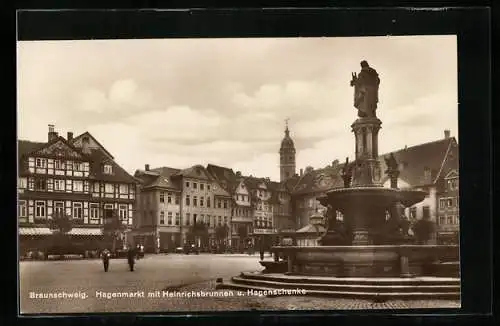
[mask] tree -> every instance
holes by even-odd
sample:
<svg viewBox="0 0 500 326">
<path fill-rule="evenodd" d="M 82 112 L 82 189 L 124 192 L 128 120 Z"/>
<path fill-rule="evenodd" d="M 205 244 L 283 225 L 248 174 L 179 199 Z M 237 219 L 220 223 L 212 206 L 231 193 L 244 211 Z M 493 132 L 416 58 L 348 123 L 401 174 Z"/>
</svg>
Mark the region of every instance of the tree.
<svg viewBox="0 0 500 326">
<path fill-rule="evenodd" d="M 219 245 L 221 245 L 228 236 L 229 232 L 229 228 L 226 223 L 223 225 L 217 226 L 215 230 L 215 236 Z"/>
<path fill-rule="evenodd" d="M 197 239 L 201 239 L 200 241 L 203 243 L 208 241 L 208 226 L 204 223 L 195 221 L 195 223 L 190 229 L 188 236 L 189 241 L 196 243 L 197 243 Z"/>
<path fill-rule="evenodd" d="M 70 246 L 69 239 L 67 235 L 72 229 L 73 222 L 71 216 L 61 211 L 55 211 L 52 215 L 52 217 L 49 222 L 49 229 L 53 232 L 52 239 L 52 246 L 51 251 L 57 251 L 60 255 L 64 254 L 64 251 L 68 251 L 68 246 Z"/>
<path fill-rule="evenodd" d="M 435 231 L 435 223 L 430 220 L 426 219 L 423 219 L 416 221 L 414 225 L 413 226 L 413 231 L 418 242 L 419 243 L 425 243 L 431 239 L 432 235 Z"/>
<path fill-rule="evenodd" d="M 102 229 L 104 237 L 112 240 L 112 252 L 116 252 L 116 240 L 123 235 L 124 231 L 126 230 L 126 226 L 120 221 L 119 216 L 117 210 L 113 210 L 109 215 L 104 217 L 104 223 Z"/>
</svg>

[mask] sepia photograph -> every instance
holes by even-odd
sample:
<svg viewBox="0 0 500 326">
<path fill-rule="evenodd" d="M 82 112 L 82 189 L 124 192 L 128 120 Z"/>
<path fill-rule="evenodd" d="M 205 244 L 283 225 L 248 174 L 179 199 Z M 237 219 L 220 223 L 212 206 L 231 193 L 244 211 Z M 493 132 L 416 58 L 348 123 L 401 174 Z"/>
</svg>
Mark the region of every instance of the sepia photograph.
<svg viewBox="0 0 500 326">
<path fill-rule="evenodd" d="M 405 36 L 117 39 L 17 41 L 17 97 L 19 314 L 134 313 L 311 310 L 427 309 L 461 308 L 457 35 Z"/>
</svg>

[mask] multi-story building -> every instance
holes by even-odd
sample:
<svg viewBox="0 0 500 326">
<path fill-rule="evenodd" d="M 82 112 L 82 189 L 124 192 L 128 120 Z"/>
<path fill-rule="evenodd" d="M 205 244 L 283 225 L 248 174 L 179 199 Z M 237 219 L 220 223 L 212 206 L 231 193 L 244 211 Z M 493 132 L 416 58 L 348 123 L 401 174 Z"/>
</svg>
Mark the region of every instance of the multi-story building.
<svg viewBox="0 0 500 326">
<path fill-rule="evenodd" d="M 133 234 L 135 242 L 143 244 L 146 251 L 150 252 L 161 251 L 169 251 L 182 245 L 181 232 L 181 198 L 182 188 L 179 181 L 172 177 L 181 171 L 181 170 L 164 167 L 151 170 L 146 163 L 145 169 L 136 171 L 135 176 L 142 181 L 138 198 L 137 207 L 137 213 L 138 217 Z"/>
<path fill-rule="evenodd" d="M 442 191 L 438 193 L 438 199 L 439 203 L 438 208 L 438 226 L 437 239 L 439 243 L 459 243 L 459 225 L 460 221 L 459 214 L 459 175 L 458 170 L 452 169 L 448 173 L 444 178 L 444 183 L 442 186 Z"/>
<path fill-rule="evenodd" d="M 185 244 L 194 225 L 203 223 L 207 226 L 209 238 L 207 240 L 213 243 L 216 239 L 215 231 L 217 227 L 226 225 L 231 230 L 231 219 L 232 199 L 230 194 L 215 181 L 203 166 L 197 165 L 183 170 L 164 167 L 150 170 L 147 164 L 146 169 L 136 171 L 135 176 L 142 180 L 140 196 L 139 216 L 140 222 L 134 233 L 137 240 L 143 242 L 147 250 L 170 251 Z M 205 239 L 198 238 L 199 247 L 208 247 L 210 243 L 201 243 Z M 230 244 L 230 238 L 229 233 L 226 240 L 226 244 Z"/>
<path fill-rule="evenodd" d="M 96 250 L 102 247 L 102 226 L 106 219 L 116 214 L 128 230 L 132 227 L 134 217 L 137 181 L 117 164 L 111 155 L 88 131 L 74 138 L 72 132 L 68 132 L 66 139 L 54 132 L 54 126 L 50 124 L 47 142 L 18 141 L 19 172 L 18 201 L 19 230 L 21 253 L 26 250 L 35 248 L 42 251 L 49 250 L 51 231 L 49 227 L 53 214 L 65 214 L 71 217 L 73 226 L 69 234 L 75 246 L 87 250 Z"/>
</svg>

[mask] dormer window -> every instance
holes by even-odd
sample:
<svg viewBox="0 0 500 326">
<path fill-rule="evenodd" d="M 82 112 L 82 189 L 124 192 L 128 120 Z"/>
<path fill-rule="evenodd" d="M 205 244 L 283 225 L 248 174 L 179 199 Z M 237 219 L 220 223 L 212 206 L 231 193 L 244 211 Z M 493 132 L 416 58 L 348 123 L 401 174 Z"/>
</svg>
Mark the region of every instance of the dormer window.
<svg viewBox="0 0 500 326">
<path fill-rule="evenodd" d="M 108 174 L 109 175 L 113 173 L 112 165 L 108 164 L 105 164 L 103 167 L 103 172 L 104 174 Z"/>
</svg>

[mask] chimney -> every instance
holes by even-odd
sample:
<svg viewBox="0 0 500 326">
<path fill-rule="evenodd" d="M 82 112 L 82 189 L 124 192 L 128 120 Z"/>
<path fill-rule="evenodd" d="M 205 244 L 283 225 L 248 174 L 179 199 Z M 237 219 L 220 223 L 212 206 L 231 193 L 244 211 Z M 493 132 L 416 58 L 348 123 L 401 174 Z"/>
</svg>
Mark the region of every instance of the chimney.
<svg viewBox="0 0 500 326">
<path fill-rule="evenodd" d="M 150 165 L 149 164 L 145 164 L 145 171 L 149 171 L 150 169 Z"/>
<path fill-rule="evenodd" d="M 303 176 L 303 170 L 301 167 L 300 172 L 300 176 Z"/>
<path fill-rule="evenodd" d="M 54 128 L 55 126 L 51 124 L 49 124 L 48 127 L 49 127 L 48 138 L 48 142 L 50 142 L 59 136 L 57 134 L 54 130 L 55 130 Z"/>
<path fill-rule="evenodd" d="M 450 130 L 444 130 L 444 137 L 445 139 L 449 139 L 450 137 Z"/>
<path fill-rule="evenodd" d="M 67 141 L 71 142 L 73 139 L 73 132 L 67 132 Z"/>
</svg>

